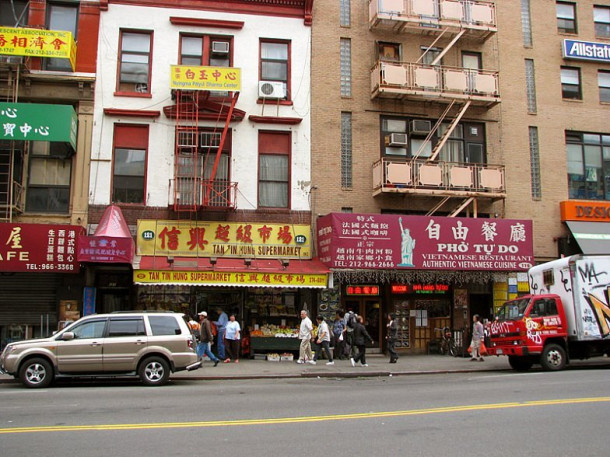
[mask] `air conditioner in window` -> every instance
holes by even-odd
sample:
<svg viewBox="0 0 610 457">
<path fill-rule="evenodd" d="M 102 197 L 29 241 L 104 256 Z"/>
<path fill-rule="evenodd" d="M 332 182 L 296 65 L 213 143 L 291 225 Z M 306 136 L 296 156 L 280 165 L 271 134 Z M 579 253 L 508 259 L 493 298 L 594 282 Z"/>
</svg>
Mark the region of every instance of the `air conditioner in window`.
<svg viewBox="0 0 610 457">
<path fill-rule="evenodd" d="M 212 41 L 212 53 L 217 54 L 228 54 L 229 52 L 229 44 L 228 42 L 220 41 Z"/>
<path fill-rule="evenodd" d="M 259 81 L 259 87 L 258 94 L 260 98 L 268 98 L 281 99 L 286 97 L 286 91 L 283 82 L 271 81 Z"/>
<path fill-rule="evenodd" d="M 409 133 L 416 135 L 427 135 L 430 131 L 432 127 L 431 121 L 427 120 L 412 120 L 409 124 Z"/>
<path fill-rule="evenodd" d="M 407 134 L 403 133 L 392 133 L 386 137 L 385 141 L 387 146 L 396 147 L 406 147 L 408 144 L 408 138 Z"/>
</svg>

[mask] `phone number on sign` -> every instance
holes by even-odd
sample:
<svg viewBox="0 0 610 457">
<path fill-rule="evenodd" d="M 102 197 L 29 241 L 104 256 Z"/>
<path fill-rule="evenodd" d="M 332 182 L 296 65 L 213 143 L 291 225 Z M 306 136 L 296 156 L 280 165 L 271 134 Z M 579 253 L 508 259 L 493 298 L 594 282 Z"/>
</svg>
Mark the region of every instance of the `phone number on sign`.
<svg viewBox="0 0 610 457">
<path fill-rule="evenodd" d="M 27 270 L 34 270 L 55 271 L 73 271 L 76 267 L 72 264 L 26 264 Z"/>
</svg>

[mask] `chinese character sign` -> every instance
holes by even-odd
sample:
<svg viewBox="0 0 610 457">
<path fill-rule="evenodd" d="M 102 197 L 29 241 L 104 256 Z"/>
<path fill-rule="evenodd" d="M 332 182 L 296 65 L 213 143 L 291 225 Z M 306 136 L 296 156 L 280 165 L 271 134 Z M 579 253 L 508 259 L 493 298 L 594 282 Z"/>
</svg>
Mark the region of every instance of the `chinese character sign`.
<svg viewBox="0 0 610 457">
<path fill-rule="evenodd" d="M 79 226 L 44 224 L 24 224 L 0 223 L 0 271 L 11 272 L 54 272 L 79 273 L 80 267 L 77 258 L 77 241 L 79 236 L 84 233 L 84 228 Z"/>
<path fill-rule="evenodd" d="M 73 149 L 76 150 L 77 125 L 77 116 L 73 107 L 69 105 L 37 104 L 29 103 L 0 103 L 0 140 L 21 140 L 63 142 L 70 143 Z"/>
<path fill-rule="evenodd" d="M 185 65 L 171 65 L 171 88 L 186 90 L 232 91 L 241 91 L 241 68 L 225 67 L 191 66 Z"/>
<path fill-rule="evenodd" d="M 38 29 L 0 27 L 0 54 L 5 55 L 13 55 L 31 57 L 40 57 L 63 58 L 69 59 L 73 70 L 75 69 L 76 53 L 76 45 L 74 41 L 72 33 L 67 31 L 58 31 Z"/>
<path fill-rule="evenodd" d="M 132 238 L 121 238 L 106 236 L 81 236 L 79 239 L 78 260 L 81 262 L 120 263 L 129 263 L 133 260 L 134 246 Z"/>
<path fill-rule="evenodd" d="M 138 220 L 137 255 L 165 255 L 191 257 L 265 258 L 311 259 L 311 226 L 301 224 L 253 223 L 243 222 L 211 222 Z"/>
<path fill-rule="evenodd" d="M 332 268 L 391 269 L 477 270 L 517 271 L 527 269 L 534 264 L 532 224 L 531 220 L 520 220 L 389 215 L 333 213 L 318 219 L 318 246 L 320 259 Z"/>
</svg>

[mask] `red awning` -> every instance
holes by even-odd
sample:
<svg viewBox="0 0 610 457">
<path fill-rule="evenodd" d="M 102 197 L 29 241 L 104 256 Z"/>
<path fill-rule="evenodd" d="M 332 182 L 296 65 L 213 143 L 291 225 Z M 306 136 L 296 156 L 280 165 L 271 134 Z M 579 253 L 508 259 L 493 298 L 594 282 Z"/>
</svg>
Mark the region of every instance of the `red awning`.
<svg viewBox="0 0 610 457">
<path fill-rule="evenodd" d="M 97 227 L 93 236 L 81 236 L 79 239 L 79 247 L 77 255 L 79 262 L 118 263 L 131 263 L 135 253 L 135 245 L 131 233 L 120 208 L 114 205 L 110 205 L 105 210 Z"/>
<path fill-rule="evenodd" d="M 329 287 L 330 272 L 329 268 L 317 259 L 306 260 L 290 259 L 264 259 L 220 258 L 200 257 L 196 258 L 186 257 L 144 256 L 134 261 L 134 283 L 144 285 L 193 285 L 259 287 L 301 287 L 324 288 Z M 172 274 L 163 274 L 159 276 L 154 272 L 172 272 Z M 326 279 L 322 282 L 318 279 L 322 276 Z"/>
</svg>

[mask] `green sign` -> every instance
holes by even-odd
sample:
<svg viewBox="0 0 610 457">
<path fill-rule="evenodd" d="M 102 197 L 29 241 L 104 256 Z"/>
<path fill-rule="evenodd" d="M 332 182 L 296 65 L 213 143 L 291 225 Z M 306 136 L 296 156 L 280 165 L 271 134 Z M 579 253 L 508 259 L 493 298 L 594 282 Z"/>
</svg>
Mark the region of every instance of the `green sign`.
<svg viewBox="0 0 610 457">
<path fill-rule="evenodd" d="M 77 123 L 76 112 L 72 106 L 66 105 L 19 103 L 0 103 L 0 140 L 19 140 L 61 142 L 69 143 L 75 151 L 76 149 Z"/>
</svg>

